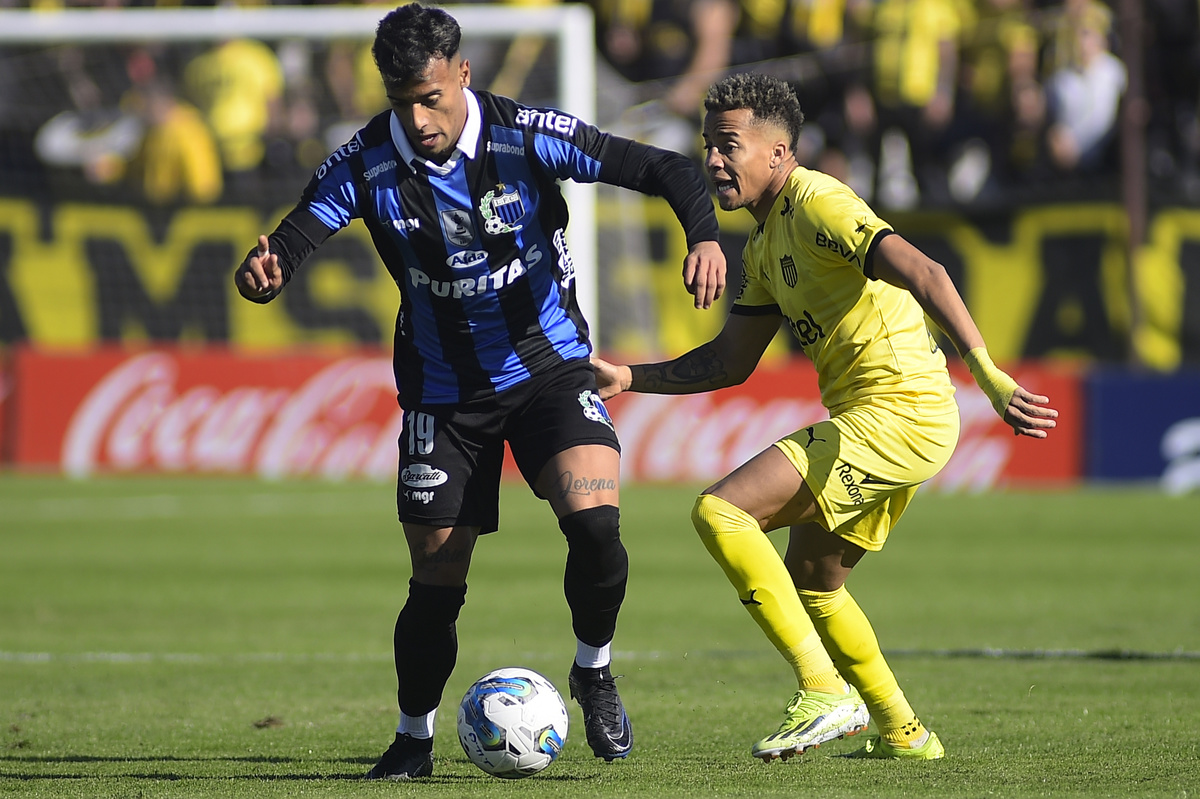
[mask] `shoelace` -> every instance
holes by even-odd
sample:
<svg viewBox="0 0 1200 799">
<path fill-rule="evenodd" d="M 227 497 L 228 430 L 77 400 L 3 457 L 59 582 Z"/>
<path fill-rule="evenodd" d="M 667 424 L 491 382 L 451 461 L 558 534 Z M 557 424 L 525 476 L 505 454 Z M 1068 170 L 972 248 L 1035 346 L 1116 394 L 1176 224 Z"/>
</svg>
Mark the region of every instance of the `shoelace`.
<svg viewBox="0 0 1200 799">
<path fill-rule="evenodd" d="M 615 726 L 619 724 L 621 720 L 620 706 L 615 687 L 615 679 L 611 678 L 607 679 L 601 678 L 582 686 L 581 687 L 581 700 L 589 705 L 593 715 L 598 715 L 606 723 Z"/>
</svg>

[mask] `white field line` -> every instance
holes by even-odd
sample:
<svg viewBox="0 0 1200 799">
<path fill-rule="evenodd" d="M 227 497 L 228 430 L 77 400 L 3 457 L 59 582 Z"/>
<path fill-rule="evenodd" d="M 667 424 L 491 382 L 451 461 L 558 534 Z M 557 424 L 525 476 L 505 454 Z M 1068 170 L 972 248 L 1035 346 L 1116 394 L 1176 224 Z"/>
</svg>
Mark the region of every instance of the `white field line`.
<svg viewBox="0 0 1200 799">
<path fill-rule="evenodd" d="M 174 494 L 166 493 L 119 497 L 22 498 L 0 500 L 0 519 L 5 526 L 17 523 L 48 523 L 85 520 L 106 520 L 123 521 L 198 518 L 338 516 L 352 514 L 394 517 L 394 498 L 391 490 L 377 487 L 373 490 L 291 492 L 240 494 Z"/>
<path fill-rule="evenodd" d="M 20 652 L 0 650 L 0 663 L 40 664 L 69 663 L 137 664 L 162 663 L 185 665 L 206 665 L 272 663 L 295 664 L 320 663 L 365 663 L 392 662 L 392 653 L 282 653 L 278 652 L 210 654 L 198 653 L 108 652 Z M 1190 661 L 1200 660 L 1200 652 L 1178 650 L 1167 652 L 1120 650 L 1044 649 L 1026 650 L 991 648 L 972 649 L 903 649 L 884 652 L 890 657 L 1038 660 L 1167 660 Z M 770 656 L 770 652 L 755 650 L 704 650 L 684 652 L 646 651 L 629 651 L 613 652 L 614 662 L 684 659 L 755 659 Z M 506 657 L 513 662 L 535 662 L 561 660 L 562 652 L 514 652 Z"/>
<path fill-rule="evenodd" d="M 17 652 L 0 650 L 0 663 L 42 664 L 63 663 L 145 664 L 150 663 L 165 663 L 185 665 L 207 665 L 273 663 L 294 664 L 327 663 L 339 664 L 392 662 L 393 653 L 282 653 L 278 652 L 210 654 L 198 653 L 104 652 Z M 562 652 L 522 652 L 512 654 L 507 657 L 514 662 L 547 661 L 562 660 Z M 660 652 L 615 652 L 614 658 L 620 660 L 656 660 L 661 658 L 681 656 Z"/>
</svg>

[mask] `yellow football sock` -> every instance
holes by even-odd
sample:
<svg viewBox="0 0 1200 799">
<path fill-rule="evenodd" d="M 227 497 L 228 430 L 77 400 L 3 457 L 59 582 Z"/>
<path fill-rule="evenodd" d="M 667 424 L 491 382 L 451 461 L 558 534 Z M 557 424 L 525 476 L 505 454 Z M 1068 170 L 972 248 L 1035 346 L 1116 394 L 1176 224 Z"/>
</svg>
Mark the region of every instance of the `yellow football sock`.
<svg viewBox="0 0 1200 799">
<path fill-rule="evenodd" d="M 796 591 L 837 668 L 860 692 L 884 740 L 893 745 L 908 745 L 923 738 L 926 731 L 910 706 L 885 660 L 870 622 L 844 586 L 832 592 Z"/>
<path fill-rule="evenodd" d="M 722 568 L 737 592 L 740 600 L 771 642 L 794 669 L 800 689 L 834 693 L 844 690 L 844 684 L 797 594 L 790 575 L 773 545 L 752 516 L 721 498 L 705 494 L 698 498 L 692 511 L 692 521 L 707 550 Z"/>
</svg>

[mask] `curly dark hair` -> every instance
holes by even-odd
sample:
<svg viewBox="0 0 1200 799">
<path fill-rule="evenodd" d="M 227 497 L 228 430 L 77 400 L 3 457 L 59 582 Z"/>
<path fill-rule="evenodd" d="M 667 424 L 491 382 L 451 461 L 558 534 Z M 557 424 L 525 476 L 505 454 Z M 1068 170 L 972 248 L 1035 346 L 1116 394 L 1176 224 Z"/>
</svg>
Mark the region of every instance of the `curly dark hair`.
<svg viewBox="0 0 1200 799">
<path fill-rule="evenodd" d="M 749 109 L 757 121 L 774 123 L 789 133 L 792 153 L 796 151 L 804 118 L 799 100 L 793 88 L 785 81 L 768 75 L 756 73 L 735 73 L 710 86 L 703 104 L 708 112 L 716 112 Z"/>
<path fill-rule="evenodd" d="M 451 60 L 459 52 L 461 29 L 455 18 L 441 9 L 422 6 L 418 2 L 398 7 L 389 13 L 379 22 L 372 50 L 375 62 L 385 84 L 402 84 L 410 82 L 425 72 L 431 59 Z"/>
</svg>

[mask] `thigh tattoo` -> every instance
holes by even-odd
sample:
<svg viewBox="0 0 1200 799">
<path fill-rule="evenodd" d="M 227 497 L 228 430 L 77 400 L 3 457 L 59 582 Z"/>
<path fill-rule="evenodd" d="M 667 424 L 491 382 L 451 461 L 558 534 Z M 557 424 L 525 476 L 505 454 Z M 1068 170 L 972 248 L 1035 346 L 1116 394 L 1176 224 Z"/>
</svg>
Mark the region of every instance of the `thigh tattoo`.
<svg viewBox="0 0 1200 799">
<path fill-rule="evenodd" d="M 589 496 L 595 492 L 616 490 L 617 486 L 616 480 L 603 478 L 589 478 L 585 476 L 576 476 L 572 471 L 564 471 L 559 477 L 556 484 L 559 496 L 564 499 L 569 496 Z"/>
</svg>

